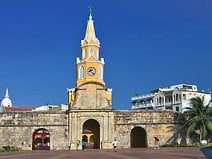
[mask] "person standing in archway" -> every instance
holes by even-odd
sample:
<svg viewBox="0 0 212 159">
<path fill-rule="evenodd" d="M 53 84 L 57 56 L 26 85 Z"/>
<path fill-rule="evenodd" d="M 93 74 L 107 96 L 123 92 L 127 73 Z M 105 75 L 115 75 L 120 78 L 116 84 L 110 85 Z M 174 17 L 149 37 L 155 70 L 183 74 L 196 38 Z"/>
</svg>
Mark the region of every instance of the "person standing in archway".
<svg viewBox="0 0 212 159">
<path fill-rule="evenodd" d="M 113 142 L 112 141 L 113 151 L 117 152 L 116 148 L 117 150 L 117 142 L 115 138 Z"/>
<path fill-rule="evenodd" d="M 85 139 L 82 139 L 82 150 L 85 150 L 86 146 L 86 143 Z"/>
</svg>

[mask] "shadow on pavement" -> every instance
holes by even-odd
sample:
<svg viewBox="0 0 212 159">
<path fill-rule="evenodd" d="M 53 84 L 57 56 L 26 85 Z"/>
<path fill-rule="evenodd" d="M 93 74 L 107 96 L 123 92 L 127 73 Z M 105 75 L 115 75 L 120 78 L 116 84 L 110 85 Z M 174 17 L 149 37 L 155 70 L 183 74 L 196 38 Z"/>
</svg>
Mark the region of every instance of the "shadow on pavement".
<svg viewBox="0 0 212 159">
<path fill-rule="evenodd" d="M 212 146 L 208 146 L 210 147 L 204 147 L 200 149 L 207 159 L 212 159 Z"/>
</svg>

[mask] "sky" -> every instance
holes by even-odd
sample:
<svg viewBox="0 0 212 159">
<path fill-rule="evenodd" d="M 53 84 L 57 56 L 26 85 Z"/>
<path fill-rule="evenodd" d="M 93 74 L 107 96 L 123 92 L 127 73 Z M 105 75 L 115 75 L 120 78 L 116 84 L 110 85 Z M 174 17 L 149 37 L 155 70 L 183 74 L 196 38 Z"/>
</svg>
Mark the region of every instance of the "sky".
<svg viewBox="0 0 212 159">
<path fill-rule="evenodd" d="M 80 42 L 84 37 L 89 13 L 88 6 L 92 5 L 92 13 L 96 35 L 101 44 L 100 54 L 105 60 L 104 80 L 108 89 L 113 88 L 113 108 L 118 109 L 131 109 L 131 97 L 138 93 L 140 95 L 149 93 L 156 88 L 185 83 L 188 84 L 196 84 L 199 90 L 212 91 L 212 85 L 212 0 L 206 0 L 112 0 L 20 0 L 0 0 L 0 99 L 3 99 L 7 86 L 9 89 L 9 94 L 14 106 L 37 106 L 49 104 L 67 104 L 67 88 L 74 88 L 76 85 L 76 58 L 81 57 Z"/>
</svg>

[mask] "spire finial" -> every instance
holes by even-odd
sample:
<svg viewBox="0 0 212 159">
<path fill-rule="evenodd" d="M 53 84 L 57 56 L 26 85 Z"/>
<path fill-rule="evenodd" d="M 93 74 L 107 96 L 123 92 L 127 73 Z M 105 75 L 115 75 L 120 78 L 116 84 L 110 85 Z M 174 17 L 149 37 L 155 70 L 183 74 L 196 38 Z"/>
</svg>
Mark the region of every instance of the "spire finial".
<svg viewBox="0 0 212 159">
<path fill-rule="evenodd" d="M 89 10 L 89 14 L 90 12 L 89 19 L 90 20 L 92 20 L 92 8 L 91 3 L 89 7 L 88 6 Z"/>
<path fill-rule="evenodd" d="M 90 3 L 89 10 L 90 16 L 92 13 L 92 7 Z"/>
<path fill-rule="evenodd" d="M 6 89 L 5 98 L 9 98 L 9 94 L 8 87 Z"/>
</svg>

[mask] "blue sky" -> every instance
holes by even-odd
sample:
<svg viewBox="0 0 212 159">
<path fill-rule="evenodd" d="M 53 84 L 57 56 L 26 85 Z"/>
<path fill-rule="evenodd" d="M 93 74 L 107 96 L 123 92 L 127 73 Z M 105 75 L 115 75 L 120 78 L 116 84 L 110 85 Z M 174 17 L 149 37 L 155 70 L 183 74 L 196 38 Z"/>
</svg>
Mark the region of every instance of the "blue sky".
<svg viewBox="0 0 212 159">
<path fill-rule="evenodd" d="M 81 57 L 80 42 L 84 37 L 89 13 L 88 6 L 91 4 L 93 8 L 92 14 L 94 21 L 96 34 L 101 43 L 100 56 L 105 59 L 105 78 L 106 86 L 113 89 L 113 107 L 117 109 L 131 109 L 130 99 L 135 94 L 145 94 L 154 89 L 182 83 L 197 84 L 200 90 L 212 90 L 212 63 L 212 0 L 206 0 L 125 0 L 109 0 L 105 1 L 101 0 L 9 0 L 0 0 L 0 98 L 4 97 L 6 87 L 9 87 L 10 96 L 14 105 L 19 106 L 35 106 L 44 105 L 47 103 L 54 104 L 67 103 L 67 97 L 66 88 L 70 88 L 75 87 L 76 77 L 76 58 Z"/>
</svg>

